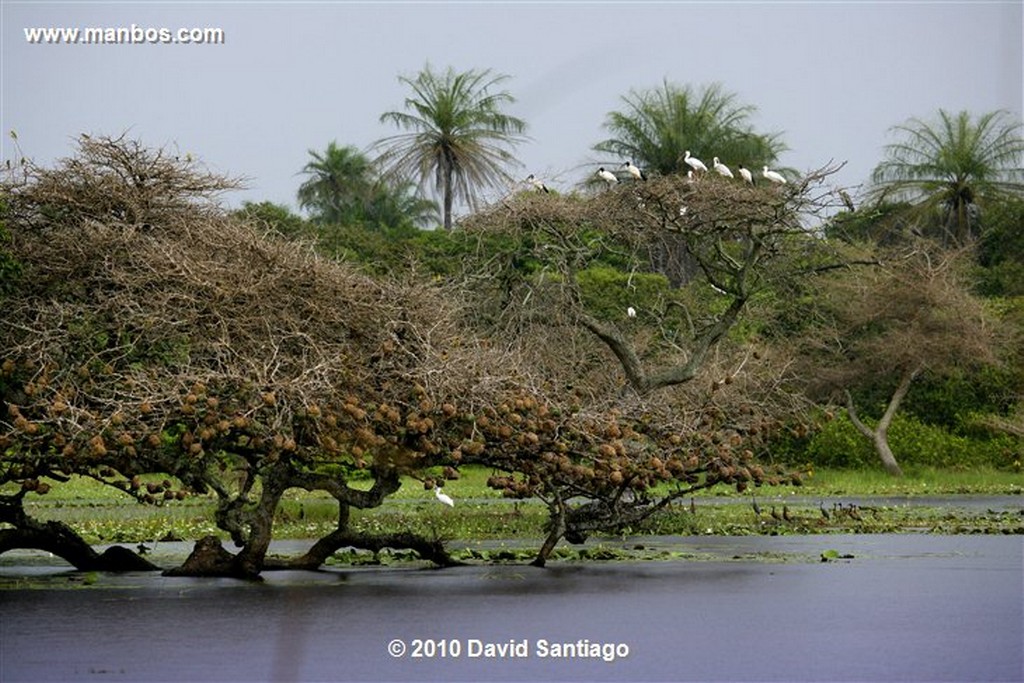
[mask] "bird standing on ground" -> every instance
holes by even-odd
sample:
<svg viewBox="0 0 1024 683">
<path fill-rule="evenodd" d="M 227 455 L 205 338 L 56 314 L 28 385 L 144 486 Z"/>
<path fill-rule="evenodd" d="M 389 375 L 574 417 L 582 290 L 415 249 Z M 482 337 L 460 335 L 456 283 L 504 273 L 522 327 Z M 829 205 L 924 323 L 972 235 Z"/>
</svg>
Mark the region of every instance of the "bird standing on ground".
<svg viewBox="0 0 1024 683">
<path fill-rule="evenodd" d="M 752 174 L 749 169 L 745 168 L 742 164 L 737 168 L 743 180 L 752 185 L 753 185 L 753 178 Z"/>
<path fill-rule="evenodd" d="M 695 157 L 692 157 L 690 151 L 686 149 L 684 156 L 684 162 L 694 171 L 706 172 L 708 170 L 705 164 L 699 159 Z"/>
<path fill-rule="evenodd" d="M 541 191 L 545 193 L 549 193 L 549 190 L 543 182 L 532 174 L 530 174 L 526 179 L 536 190 Z"/>
<path fill-rule="evenodd" d="M 631 162 L 633 161 L 627 161 L 624 165 L 632 177 L 637 180 L 641 180 L 646 181 L 647 177 L 645 173 L 638 167 Z"/>
<path fill-rule="evenodd" d="M 768 166 L 764 166 L 762 174 L 764 178 L 765 178 L 772 182 L 780 184 L 786 184 L 787 182 L 783 176 L 777 172 L 770 170 Z"/>
<path fill-rule="evenodd" d="M 607 171 L 604 167 L 600 167 L 596 173 L 597 176 L 606 182 L 610 186 L 615 184 L 618 182 L 618 178 L 614 174 L 609 171 Z"/>
<path fill-rule="evenodd" d="M 446 494 L 443 493 L 440 487 L 435 486 L 434 490 L 437 500 L 446 505 L 450 507 L 454 507 L 454 502 L 452 498 Z"/>
<path fill-rule="evenodd" d="M 713 167 L 716 172 L 723 177 L 734 178 L 734 176 L 730 169 L 723 163 L 722 164 L 717 156 L 713 158 Z"/>
<path fill-rule="evenodd" d="M 637 316 L 637 312 L 635 308 L 631 306 L 630 305 L 627 309 L 627 316 L 630 318 L 634 318 Z"/>
</svg>

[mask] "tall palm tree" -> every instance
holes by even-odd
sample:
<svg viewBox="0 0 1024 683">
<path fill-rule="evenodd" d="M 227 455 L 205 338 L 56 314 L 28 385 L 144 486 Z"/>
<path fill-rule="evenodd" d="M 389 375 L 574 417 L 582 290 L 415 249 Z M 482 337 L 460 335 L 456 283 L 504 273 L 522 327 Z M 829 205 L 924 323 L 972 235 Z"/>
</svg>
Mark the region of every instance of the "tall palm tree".
<svg viewBox="0 0 1024 683">
<path fill-rule="evenodd" d="M 614 136 L 595 145 L 594 150 L 630 160 L 647 170 L 665 175 L 687 170 L 683 160 L 687 150 L 709 163 L 715 155 L 735 169 L 740 165 L 755 169 L 772 164 L 787 147 L 781 142 L 779 133 L 755 134 L 748 120 L 757 111 L 755 106 L 738 104 L 736 95 L 723 90 L 720 84 L 714 84 L 695 90 L 688 86 L 681 87 L 666 80 L 660 88 L 631 92 L 622 98 L 626 110 L 609 112 L 604 126 Z"/>
<path fill-rule="evenodd" d="M 504 168 L 517 162 L 508 148 L 524 140 L 525 122 L 501 111 L 502 106 L 515 100 L 507 91 L 495 90 L 510 77 L 503 75 L 492 75 L 490 70 L 457 72 L 450 67 L 443 73 L 435 73 L 428 64 L 415 78 L 398 77 L 414 91 L 404 102 L 405 111 L 390 111 L 381 115 L 380 121 L 392 123 L 407 131 L 378 141 L 377 145 L 382 151 L 377 161 L 390 173 L 405 179 L 415 179 L 422 187 L 431 186 L 435 195 L 441 197 L 444 229 L 451 229 L 453 203 L 457 200 L 465 201 L 472 208 L 476 208 L 481 188 L 500 187 L 510 179 Z"/>
<path fill-rule="evenodd" d="M 1011 196 L 1024 197 L 1024 141 L 1021 122 L 1004 111 L 989 112 L 973 119 L 967 111 L 952 113 L 939 109 L 937 120 L 928 122 L 915 118 L 892 128 L 902 139 L 885 147 L 886 157 L 872 172 L 873 196 L 879 200 L 896 200 L 910 202 L 919 216 L 939 217 L 944 237 L 964 246 L 976 236 L 979 216 L 985 204 Z"/>
<path fill-rule="evenodd" d="M 352 146 L 339 147 L 333 140 L 323 153 L 309 149 L 309 154 L 312 158 L 303 168 L 302 173 L 310 177 L 298 189 L 298 201 L 300 208 L 310 211 L 315 221 L 328 224 L 346 223 L 362 219 L 362 208 L 371 198 L 373 187 L 372 168 L 368 158 Z"/>
</svg>

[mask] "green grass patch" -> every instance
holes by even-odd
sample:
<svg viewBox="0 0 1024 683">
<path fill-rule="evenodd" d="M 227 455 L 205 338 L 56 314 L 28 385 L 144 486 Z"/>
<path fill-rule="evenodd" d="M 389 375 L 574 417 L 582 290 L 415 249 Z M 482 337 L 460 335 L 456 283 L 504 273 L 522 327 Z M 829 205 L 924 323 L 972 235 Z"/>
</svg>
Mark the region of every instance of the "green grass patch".
<svg viewBox="0 0 1024 683">
<path fill-rule="evenodd" d="M 942 533 L 1022 533 L 1023 516 L 1005 513 L 901 506 L 862 511 L 859 519 L 824 519 L 816 503 L 805 508 L 789 505 L 794 521 L 782 523 L 768 516 L 772 501 L 832 499 L 873 496 L 1020 495 L 1024 489 L 1024 474 L 991 468 L 956 470 L 909 466 L 905 478 L 893 478 L 879 469 L 816 469 L 803 486 L 757 487 L 741 494 L 725 486 L 686 497 L 639 527 L 620 529 L 621 536 L 637 534 L 689 535 L 725 535 L 920 531 Z M 420 481 L 407 479 L 398 493 L 376 509 L 351 511 L 350 524 L 354 530 L 370 533 L 409 530 L 426 537 L 450 541 L 543 538 L 548 510 L 538 501 L 511 501 L 485 486 L 490 469 L 465 466 L 460 479 L 447 482 L 444 490 L 456 500 L 455 508 L 440 505 Z M 212 522 L 216 501 L 212 496 L 195 496 L 157 506 L 139 504 L 130 496 L 86 478 L 76 477 L 69 482 L 55 485 L 47 496 L 28 495 L 25 508 L 39 519 L 63 521 L 77 529 L 89 543 L 132 543 L 168 538 L 191 540 L 210 534 L 226 537 Z M 338 510 L 335 501 L 324 494 L 290 490 L 275 515 L 276 538 L 318 538 L 336 528 Z M 751 506 L 751 492 L 762 504 L 762 517 L 756 517 Z"/>
</svg>

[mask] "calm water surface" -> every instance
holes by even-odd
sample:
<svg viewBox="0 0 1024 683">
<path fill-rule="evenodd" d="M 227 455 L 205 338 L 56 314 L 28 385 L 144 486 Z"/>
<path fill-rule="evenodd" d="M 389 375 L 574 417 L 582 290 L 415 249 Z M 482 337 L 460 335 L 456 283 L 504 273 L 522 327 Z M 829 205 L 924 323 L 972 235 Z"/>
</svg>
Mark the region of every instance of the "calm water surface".
<svg viewBox="0 0 1024 683">
<path fill-rule="evenodd" d="M 0 681 L 973 681 L 1024 681 L 1023 546 L 1020 536 L 835 536 L 642 539 L 713 558 L 694 562 L 555 564 L 543 570 L 525 566 L 477 566 L 441 570 L 371 569 L 268 573 L 263 584 L 144 575 L 103 576 L 85 589 L 33 588 L 0 591 Z M 25 576 L 27 585 L 82 584 L 82 575 L 51 568 L 6 566 L 0 572 L 5 586 Z M 855 558 L 822 564 L 816 559 L 827 548 Z M 749 560 L 752 553 L 786 561 Z"/>
</svg>

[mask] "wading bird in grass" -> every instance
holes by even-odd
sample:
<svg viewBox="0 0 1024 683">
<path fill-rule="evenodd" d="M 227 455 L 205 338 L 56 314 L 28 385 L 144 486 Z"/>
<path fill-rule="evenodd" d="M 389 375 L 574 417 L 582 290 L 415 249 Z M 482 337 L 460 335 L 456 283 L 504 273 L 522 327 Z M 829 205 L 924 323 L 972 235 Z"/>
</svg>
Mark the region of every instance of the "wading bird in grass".
<svg viewBox="0 0 1024 683">
<path fill-rule="evenodd" d="M 454 502 L 452 498 L 446 494 L 443 493 L 440 487 L 435 486 L 434 490 L 437 500 L 446 505 L 450 507 L 454 507 Z"/>
</svg>

